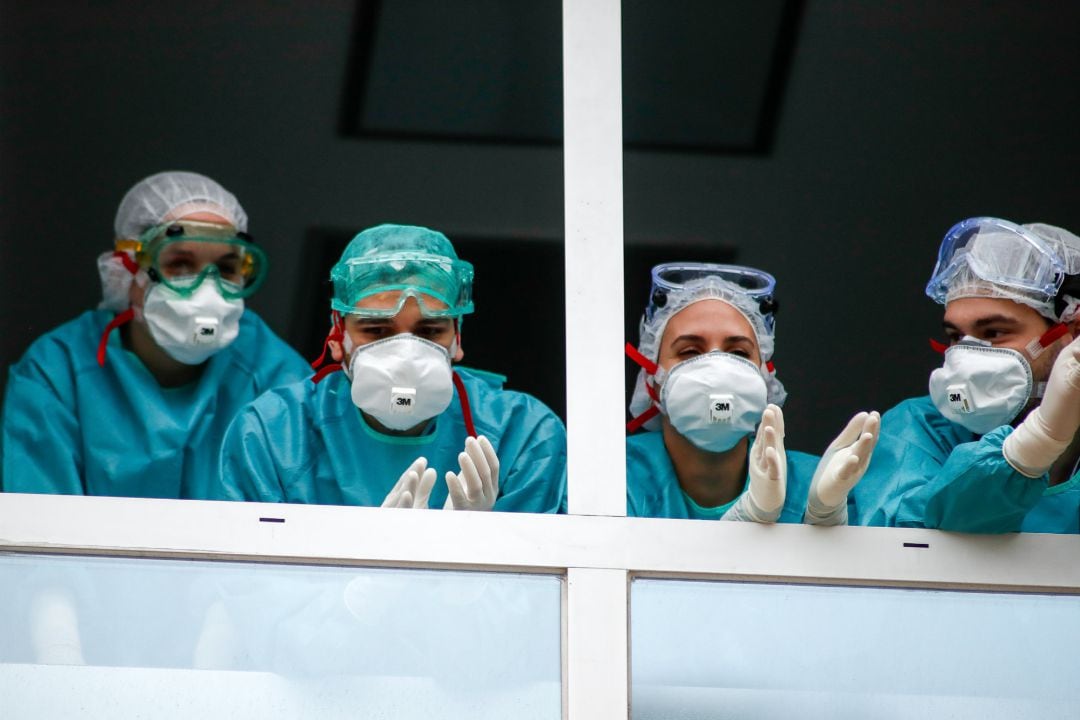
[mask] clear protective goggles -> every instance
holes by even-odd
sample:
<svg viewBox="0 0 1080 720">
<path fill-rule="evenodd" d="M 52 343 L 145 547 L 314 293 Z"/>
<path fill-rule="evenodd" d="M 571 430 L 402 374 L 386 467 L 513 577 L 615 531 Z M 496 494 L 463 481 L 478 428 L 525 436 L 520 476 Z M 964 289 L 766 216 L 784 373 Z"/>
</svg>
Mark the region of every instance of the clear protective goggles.
<svg viewBox="0 0 1080 720">
<path fill-rule="evenodd" d="M 1066 275 L 1066 268 L 1061 258 L 1035 233 L 1008 221 L 989 217 L 975 217 L 960 222 L 949 230 L 941 244 L 937 261 L 925 293 L 938 304 L 946 304 L 950 288 L 975 279 L 1013 290 L 1041 304 L 1053 302 Z"/>
<path fill-rule="evenodd" d="M 392 317 L 398 314 L 409 297 L 415 298 L 423 316 L 431 318 L 456 317 L 472 312 L 474 308 L 472 298 L 473 266 L 466 261 L 425 253 L 405 251 L 371 258 L 351 258 L 335 265 L 330 274 L 334 293 L 331 307 L 340 313 L 372 317 Z"/>
<path fill-rule="evenodd" d="M 268 265 L 266 256 L 247 233 L 237 231 L 229 225 L 192 221 L 179 220 L 152 227 L 142 234 L 137 242 L 125 245 L 123 241 L 116 245 L 119 250 L 134 249 L 136 262 L 145 270 L 152 281 L 158 282 L 185 297 L 190 297 L 207 278 L 212 278 L 224 298 L 231 299 L 244 298 L 253 294 L 264 281 Z"/>
<path fill-rule="evenodd" d="M 776 280 L 771 274 L 748 267 L 710 263 L 675 262 L 656 265 L 652 271 L 652 285 L 645 316 L 647 322 L 651 322 L 655 314 L 667 305 L 669 295 L 683 291 L 689 283 L 709 278 L 718 278 L 736 285 L 745 295 L 757 303 L 767 330 L 773 333 L 775 325 L 775 312 L 779 306 L 774 296 Z"/>
</svg>

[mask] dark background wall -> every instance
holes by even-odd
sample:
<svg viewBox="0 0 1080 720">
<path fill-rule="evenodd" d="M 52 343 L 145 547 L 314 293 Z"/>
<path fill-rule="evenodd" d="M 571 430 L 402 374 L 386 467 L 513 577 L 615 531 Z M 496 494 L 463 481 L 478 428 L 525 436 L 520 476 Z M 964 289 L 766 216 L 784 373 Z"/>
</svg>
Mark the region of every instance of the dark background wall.
<svg viewBox="0 0 1080 720">
<path fill-rule="evenodd" d="M 628 150 L 625 160 L 625 214 L 629 264 L 666 254 L 726 257 L 768 269 L 778 277 L 781 304 L 776 364 L 791 394 L 787 409 L 790 447 L 819 451 L 849 413 L 922 392 L 934 359 L 924 339 L 937 332 L 941 311 L 921 294 L 941 235 L 954 221 L 980 213 L 1080 228 L 1079 56 L 1074 41 L 1080 26 L 1080 4 L 914 0 L 902 3 L 807 0 L 801 10 L 771 142 L 764 153 Z M 507 256 L 484 271 L 522 272 L 512 253 L 517 239 L 558 245 L 562 234 L 562 157 L 558 146 L 345 136 L 342 124 L 357 3 L 347 0 L 316 3 L 194 0 L 183 4 L 1 1 L 0 6 L 0 261 L 3 286 L 0 361 L 6 368 L 34 337 L 96 303 L 99 289 L 93 258 L 109 246 L 114 211 L 123 192 L 142 175 L 173 167 L 209 173 L 236 193 L 252 218 L 252 231 L 272 255 L 272 276 L 250 305 L 307 355 L 313 324 L 325 324 L 325 312 L 311 305 L 313 243 L 382 221 L 422 223 L 490 247 L 503 242 Z M 531 381 L 545 372 L 561 387 L 561 350 L 535 322 L 538 317 L 561 319 L 562 309 L 549 303 L 529 312 L 467 358 L 475 364 Z M 507 282 L 489 286 L 488 305 L 517 303 Z M 486 335 L 483 303 L 466 327 Z M 680 41 L 679 28 L 656 24 L 674 48 Z M 644 294 L 627 300 L 637 314 Z M 679 106 L 662 106 L 652 112 L 680 113 Z"/>
</svg>

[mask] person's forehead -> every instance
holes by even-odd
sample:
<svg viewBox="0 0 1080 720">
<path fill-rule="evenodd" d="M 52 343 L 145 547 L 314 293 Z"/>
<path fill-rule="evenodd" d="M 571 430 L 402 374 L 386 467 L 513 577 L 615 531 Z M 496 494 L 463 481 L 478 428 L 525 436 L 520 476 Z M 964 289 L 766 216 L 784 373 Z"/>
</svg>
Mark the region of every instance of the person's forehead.
<svg viewBox="0 0 1080 720">
<path fill-rule="evenodd" d="M 706 337 L 720 337 L 743 336 L 756 342 L 754 330 L 744 315 L 730 304 L 717 299 L 708 299 L 693 303 L 673 315 L 665 329 L 663 342 L 667 342 L 681 335 L 690 334 Z"/>
<path fill-rule="evenodd" d="M 171 217 L 171 213 L 166 216 L 164 222 L 174 222 L 187 221 L 208 223 L 232 227 L 232 223 L 227 219 L 221 215 L 213 212 L 204 210 L 195 212 L 187 213 L 180 217 Z"/>
<path fill-rule="evenodd" d="M 1021 322 L 1027 322 L 1042 319 L 1041 315 L 1031 307 L 1006 298 L 994 298 L 970 297 L 951 300 L 945 305 L 944 322 L 956 325 L 973 323 L 992 318 L 1004 318 Z"/>
</svg>

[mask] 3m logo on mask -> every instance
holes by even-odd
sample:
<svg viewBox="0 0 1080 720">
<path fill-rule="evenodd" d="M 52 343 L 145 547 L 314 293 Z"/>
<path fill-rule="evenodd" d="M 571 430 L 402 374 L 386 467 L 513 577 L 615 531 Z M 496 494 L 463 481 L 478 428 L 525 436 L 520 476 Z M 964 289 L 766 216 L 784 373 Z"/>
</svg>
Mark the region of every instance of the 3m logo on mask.
<svg viewBox="0 0 1080 720">
<path fill-rule="evenodd" d="M 974 411 L 973 404 L 970 402 L 966 384 L 955 384 L 947 386 L 946 390 L 948 403 L 955 412 L 962 414 L 968 414 Z"/>
<path fill-rule="evenodd" d="M 392 387 L 390 398 L 390 412 L 398 414 L 413 414 L 416 403 L 416 389 L 404 387 Z"/>
<path fill-rule="evenodd" d="M 713 394 L 709 396 L 710 423 L 729 423 L 732 421 L 734 396 L 731 394 Z"/>
<path fill-rule="evenodd" d="M 194 342 L 197 344 L 208 344 L 213 343 L 217 335 L 219 323 L 216 318 L 200 317 L 194 318 Z"/>
</svg>

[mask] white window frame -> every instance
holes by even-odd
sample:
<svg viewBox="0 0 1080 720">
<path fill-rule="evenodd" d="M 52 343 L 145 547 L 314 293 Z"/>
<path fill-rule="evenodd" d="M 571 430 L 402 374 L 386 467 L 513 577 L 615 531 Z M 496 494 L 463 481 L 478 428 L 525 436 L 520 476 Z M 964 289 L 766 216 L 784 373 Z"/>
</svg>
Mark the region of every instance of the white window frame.
<svg viewBox="0 0 1080 720">
<path fill-rule="evenodd" d="M 629 584 L 634 577 L 1080 594 L 1080 536 L 1034 535 L 976 536 L 893 528 L 819 527 L 626 518 L 623 420 L 621 30 L 619 0 L 563 0 L 565 138 L 568 469 L 570 515 L 559 516 L 92 497 L 0 494 L 0 552 L 61 554 L 544 573 L 565 576 L 563 677 L 564 717 L 571 720 L 627 718 L 629 713 Z"/>
</svg>

